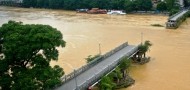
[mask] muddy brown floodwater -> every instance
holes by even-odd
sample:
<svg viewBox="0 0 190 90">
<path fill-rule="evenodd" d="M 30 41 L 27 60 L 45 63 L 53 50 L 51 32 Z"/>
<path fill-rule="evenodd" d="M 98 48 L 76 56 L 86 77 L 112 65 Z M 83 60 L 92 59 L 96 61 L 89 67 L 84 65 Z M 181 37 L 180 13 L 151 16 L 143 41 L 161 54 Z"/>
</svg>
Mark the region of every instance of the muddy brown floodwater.
<svg viewBox="0 0 190 90">
<path fill-rule="evenodd" d="M 70 11 L 56 10 L 34 9 L 13 8 L 9 7 L 0 7 L 0 25 L 6 23 L 10 20 L 21 21 L 27 24 L 47 24 L 52 26 L 56 28 L 62 32 L 64 39 L 67 43 L 66 48 L 59 48 L 59 61 L 50 63 L 53 65 L 57 64 L 64 68 L 64 70 L 67 74 L 73 70 L 72 68 L 78 68 L 86 63 L 85 62 L 84 58 L 90 55 L 94 55 L 99 53 L 98 45 L 101 44 L 101 52 L 104 53 L 110 50 L 126 41 L 135 45 L 141 43 L 141 32 L 143 32 L 143 40 L 150 40 L 153 44 L 153 46 L 148 54 L 152 58 L 150 62 L 144 65 L 133 65 L 130 69 L 130 74 L 136 81 L 134 85 L 128 88 L 120 89 L 123 90 L 190 90 L 190 26 L 190 19 L 187 19 L 178 29 L 174 30 L 168 30 L 163 27 L 154 27 L 150 24 L 159 24 L 164 25 L 167 20 L 168 16 L 156 15 L 122 15 L 124 16 L 116 15 L 99 15 L 81 14 Z"/>
</svg>

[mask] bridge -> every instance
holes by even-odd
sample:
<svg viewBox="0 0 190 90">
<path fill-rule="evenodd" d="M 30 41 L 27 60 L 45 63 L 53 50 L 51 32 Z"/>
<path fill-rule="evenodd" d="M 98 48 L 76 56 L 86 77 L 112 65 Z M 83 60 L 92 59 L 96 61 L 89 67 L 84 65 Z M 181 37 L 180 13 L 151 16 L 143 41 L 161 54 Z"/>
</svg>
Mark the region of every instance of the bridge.
<svg viewBox="0 0 190 90">
<path fill-rule="evenodd" d="M 190 12 L 189 13 L 189 9 L 185 9 L 183 10 L 182 10 L 179 12 L 175 14 L 170 17 L 169 18 L 167 22 L 166 23 L 166 28 L 173 29 L 179 28 L 178 27 L 187 17 Z"/>
<path fill-rule="evenodd" d="M 95 84 L 101 80 L 101 76 L 102 77 L 113 71 L 118 65 L 123 58 L 126 57 L 131 57 L 137 53 L 138 51 L 138 46 L 132 45 L 128 45 L 128 43 L 126 42 L 112 50 L 101 56 L 97 58 L 91 62 L 87 64 L 76 70 L 75 70 L 69 74 L 62 77 L 61 79 L 63 83 L 55 88 L 55 90 L 85 90 L 89 87 Z"/>
</svg>

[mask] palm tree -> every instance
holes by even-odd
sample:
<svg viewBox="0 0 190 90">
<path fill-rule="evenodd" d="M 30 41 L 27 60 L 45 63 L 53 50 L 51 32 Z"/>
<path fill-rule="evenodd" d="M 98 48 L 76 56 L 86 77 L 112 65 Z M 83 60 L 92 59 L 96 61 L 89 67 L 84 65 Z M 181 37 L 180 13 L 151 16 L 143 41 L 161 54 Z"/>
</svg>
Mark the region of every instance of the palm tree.
<svg viewBox="0 0 190 90">
<path fill-rule="evenodd" d="M 143 42 L 145 43 L 139 46 L 139 57 L 141 60 L 143 54 L 144 58 L 146 57 L 146 53 L 152 45 L 152 43 L 151 42 L 147 40 L 148 41 Z"/>
<path fill-rule="evenodd" d="M 126 69 L 129 68 L 130 64 L 131 64 L 131 60 L 129 59 L 127 58 L 129 57 L 124 57 L 126 58 L 122 59 L 121 64 L 120 62 L 119 68 L 121 68 L 121 71 L 123 75 L 123 78 L 125 78 L 127 73 L 126 74 Z"/>
<path fill-rule="evenodd" d="M 102 78 L 100 82 L 100 90 L 113 90 L 116 85 L 113 81 L 111 77 L 107 76 L 106 76 Z"/>
</svg>

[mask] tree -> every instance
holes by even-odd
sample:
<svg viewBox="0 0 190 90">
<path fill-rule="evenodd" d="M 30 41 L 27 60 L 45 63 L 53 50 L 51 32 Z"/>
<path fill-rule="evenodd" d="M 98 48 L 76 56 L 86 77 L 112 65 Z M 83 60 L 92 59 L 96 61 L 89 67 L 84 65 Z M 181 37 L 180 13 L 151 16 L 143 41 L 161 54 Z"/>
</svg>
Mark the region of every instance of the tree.
<svg viewBox="0 0 190 90">
<path fill-rule="evenodd" d="M 143 3 L 143 7 L 145 11 L 151 10 L 153 5 L 151 0 L 144 0 Z"/>
<path fill-rule="evenodd" d="M 112 78 L 108 76 L 106 76 L 102 78 L 100 82 L 100 90 L 113 90 L 116 86 L 115 82 L 114 84 Z"/>
<path fill-rule="evenodd" d="M 139 46 L 139 51 L 142 55 L 143 53 L 145 58 L 146 54 L 146 53 L 152 45 L 153 44 L 149 41 L 145 41 L 144 44 Z"/>
<path fill-rule="evenodd" d="M 179 12 L 180 7 L 179 3 L 175 3 L 178 1 L 174 0 L 165 0 L 167 8 L 169 12 L 169 16 L 170 16 L 178 12 Z"/>
<path fill-rule="evenodd" d="M 159 3 L 158 3 L 156 8 L 158 9 L 156 10 L 163 11 L 167 10 L 167 7 L 165 2 L 161 2 Z"/>
<path fill-rule="evenodd" d="M 136 3 L 137 1 L 137 6 L 139 10 L 143 10 L 146 11 L 151 10 L 152 6 L 152 4 L 151 0 L 137 0 Z"/>
<path fill-rule="evenodd" d="M 119 66 L 121 69 L 122 75 L 124 79 L 127 75 L 127 74 L 126 70 L 130 67 L 131 63 L 131 61 L 132 60 L 128 59 L 128 57 L 126 57 L 121 60 L 123 61 L 121 61 Z"/>
<path fill-rule="evenodd" d="M 176 2 L 178 1 L 174 0 L 165 0 L 168 11 L 172 10 L 173 9 L 179 9 L 180 5 L 177 3 Z"/>
<path fill-rule="evenodd" d="M 1 51 L 0 56 L 1 54 L 0 63 L 0 87 L 4 90 L 11 90 L 9 89 L 18 90 L 36 90 L 49 89 L 53 87 L 57 84 L 61 83 L 60 77 L 64 74 L 63 69 L 56 65 L 57 66 L 51 67 L 49 63 L 53 60 L 57 60 L 58 58 L 58 50 L 55 48 L 60 46 L 63 47 L 65 46 L 65 42 L 66 41 L 62 40 L 62 36 L 61 32 L 56 29 L 51 27 L 52 26 L 36 24 L 38 25 L 31 24 L 33 25 L 26 24 L 24 26 L 22 22 L 9 21 L 8 23 L 4 24 L 0 28 L 0 41 Z"/>
<path fill-rule="evenodd" d="M 54 9 L 58 9 L 63 8 L 64 2 L 63 0 L 49 0 L 49 7 Z M 46 1 L 45 0 L 45 2 L 46 2 Z"/>
<path fill-rule="evenodd" d="M 36 7 L 41 8 L 48 8 L 49 7 L 49 3 L 50 1 L 41 0 L 37 0 L 37 2 Z"/>
<path fill-rule="evenodd" d="M 169 16 L 171 16 L 179 12 L 179 10 L 177 9 L 171 9 L 169 12 Z"/>
<path fill-rule="evenodd" d="M 136 6 L 135 2 L 130 0 L 126 0 L 124 4 L 125 4 L 124 7 L 126 12 L 131 12 L 135 10 Z"/>
<path fill-rule="evenodd" d="M 29 7 L 36 7 L 37 1 L 38 0 L 23 0 L 23 6 L 28 8 Z"/>
<path fill-rule="evenodd" d="M 124 6 L 125 0 L 110 0 L 110 1 L 111 6 L 110 4 L 112 10 L 113 9 L 119 10 L 124 9 Z"/>
<path fill-rule="evenodd" d="M 189 7 L 190 5 L 190 0 L 184 0 L 184 7 Z"/>
</svg>

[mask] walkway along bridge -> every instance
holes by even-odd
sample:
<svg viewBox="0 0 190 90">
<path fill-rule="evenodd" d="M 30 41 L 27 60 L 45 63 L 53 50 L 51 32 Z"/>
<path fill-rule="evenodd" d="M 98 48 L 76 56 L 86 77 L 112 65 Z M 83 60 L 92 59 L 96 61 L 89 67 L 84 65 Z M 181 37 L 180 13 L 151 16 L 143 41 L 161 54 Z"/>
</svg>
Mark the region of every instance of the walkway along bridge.
<svg viewBox="0 0 190 90">
<path fill-rule="evenodd" d="M 169 18 L 167 22 L 166 23 L 166 28 L 170 29 L 174 29 L 178 28 L 181 23 L 187 18 L 190 13 L 189 9 L 186 9 L 182 10 L 179 12 L 175 14 L 170 17 Z"/>
<path fill-rule="evenodd" d="M 55 90 L 86 90 L 86 89 L 94 84 L 95 84 L 100 81 L 101 77 L 102 77 L 108 74 L 108 73 L 113 71 L 118 65 L 122 59 L 122 58 L 127 57 L 131 57 L 136 54 L 139 50 L 138 51 L 138 46 L 130 45 L 126 42 L 105 54 L 97 58 L 91 62 L 87 64 L 76 70 L 75 70 L 69 74 L 62 77 L 61 79 L 63 83 L 62 84 L 62 85 L 56 87 Z"/>
</svg>

